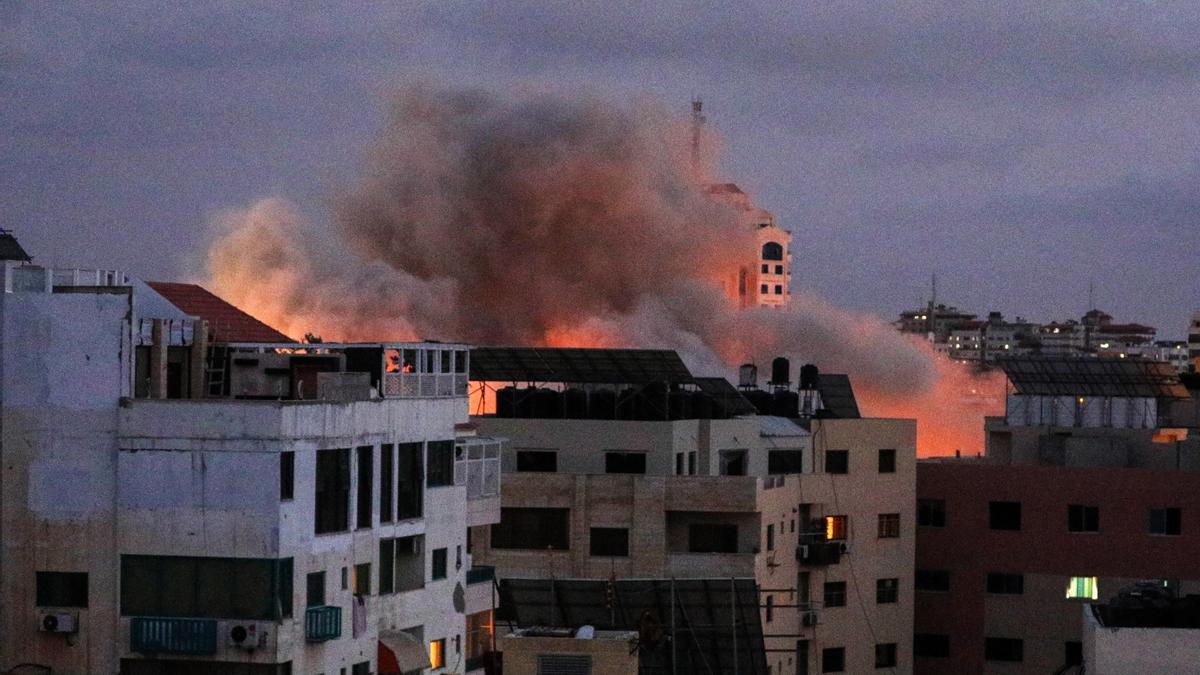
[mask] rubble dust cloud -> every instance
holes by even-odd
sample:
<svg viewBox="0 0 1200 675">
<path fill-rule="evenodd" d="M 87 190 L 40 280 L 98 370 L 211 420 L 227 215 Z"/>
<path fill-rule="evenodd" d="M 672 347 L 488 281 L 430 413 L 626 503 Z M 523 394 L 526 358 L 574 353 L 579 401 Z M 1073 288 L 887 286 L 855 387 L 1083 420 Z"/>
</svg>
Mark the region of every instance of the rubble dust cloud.
<svg viewBox="0 0 1200 675">
<path fill-rule="evenodd" d="M 850 375 L 865 415 L 917 417 L 921 455 L 980 450 L 983 410 L 970 390 L 998 397 L 1003 388 L 996 378 L 978 378 L 874 317 L 842 310 L 796 287 L 788 309 L 739 309 L 719 287 L 757 247 L 733 207 L 708 199 L 700 188 L 707 170 L 691 163 L 688 122 L 651 101 L 621 102 L 544 94 L 517 97 L 415 84 L 397 93 L 386 128 L 370 149 L 361 178 L 334 201 L 332 226 L 307 221 L 285 198 L 266 198 L 216 217 L 208 259 L 209 282 L 216 293 L 296 338 L 311 331 L 327 340 L 454 339 L 476 344 L 537 344 L 559 346 L 626 346 L 676 349 L 696 372 L 731 375 L 738 364 L 752 360 L 764 367 L 777 354 Z M 794 241 L 806 246 L 803 223 L 792 223 Z"/>
</svg>

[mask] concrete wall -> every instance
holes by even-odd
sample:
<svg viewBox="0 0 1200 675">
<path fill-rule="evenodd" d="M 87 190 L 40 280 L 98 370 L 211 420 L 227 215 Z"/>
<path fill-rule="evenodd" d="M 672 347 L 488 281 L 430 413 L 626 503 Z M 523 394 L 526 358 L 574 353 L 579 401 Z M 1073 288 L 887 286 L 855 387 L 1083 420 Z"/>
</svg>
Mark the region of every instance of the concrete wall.
<svg viewBox="0 0 1200 675">
<path fill-rule="evenodd" d="M 504 654 L 504 668 L 506 672 L 535 674 L 539 672 L 538 659 L 539 655 L 576 655 L 589 657 L 592 675 L 636 675 L 638 671 L 638 651 L 630 649 L 630 641 L 636 638 L 636 633 L 619 633 L 611 631 L 599 631 L 594 639 L 543 637 L 529 637 L 510 634 L 499 639 L 500 647 Z"/>
<path fill-rule="evenodd" d="M 1083 657 L 1088 675 L 1122 675 L 1128 673 L 1169 673 L 1183 675 L 1200 673 L 1200 632 L 1196 629 L 1164 628 L 1107 628 L 1097 621 L 1089 605 L 1083 605 L 1082 610 L 1083 640 Z"/>
</svg>

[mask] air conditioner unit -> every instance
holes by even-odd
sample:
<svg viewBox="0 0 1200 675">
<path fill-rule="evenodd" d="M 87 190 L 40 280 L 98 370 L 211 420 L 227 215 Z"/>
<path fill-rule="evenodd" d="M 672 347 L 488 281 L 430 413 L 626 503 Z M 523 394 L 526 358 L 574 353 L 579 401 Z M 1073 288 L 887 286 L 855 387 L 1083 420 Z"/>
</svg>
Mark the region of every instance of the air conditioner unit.
<svg viewBox="0 0 1200 675">
<path fill-rule="evenodd" d="M 806 627 L 812 627 L 818 625 L 820 622 L 820 613 L 816 610 L 807 610 L 802 613 L 802 625 Z"/>
<path fill-rule="evenodd" d="M 75 633 L 78 629 L 78 622 L 76 614 L 67 612 L 42 612 L 39 616 L 39 630 L 44 632 L 61 633 Z"/>
<path fill-rule="evenodd" d="M 253 650 L 265 645 L 267 635 L 265 630 L 255 623 L 243 622 L 245 623 L 234 623 L 229 626 L 226 634 L 228 646 L 248 650 Z"/>
</svg>

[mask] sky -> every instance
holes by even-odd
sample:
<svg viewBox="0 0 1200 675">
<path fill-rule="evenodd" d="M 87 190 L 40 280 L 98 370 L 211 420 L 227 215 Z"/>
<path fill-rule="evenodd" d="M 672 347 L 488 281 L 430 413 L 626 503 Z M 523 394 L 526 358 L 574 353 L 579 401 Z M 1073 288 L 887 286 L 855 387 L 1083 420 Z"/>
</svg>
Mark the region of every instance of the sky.
<svg viewBox="0 0 1200 675">
<path fill-rule="evenodd" d="M 1120 319 L 1153 324 L 1164 338 L 1183 338 L 1188 314 L 1200 306 L 1200 6 L 1195 3 L 969 2 L 619 3 L 504 2 L 194 3 L 167 9 L 156 3 L 40 3 L 0 0 L 0 227 L 12 229 L 34 258 L 49 264 L 117 268 L 149 279 L 199 279 L 216 214 L 268 196 L 287 197 L 316 222 L 330 220 L 331 199 L 357 178 L 396 87 L 415 80 L 507 91 L 552 91 L 625 100 L 650 98 L 688 113 L 692 96 L 701 96 L 709 123 L 722 137 L 721 177 L 737 182 L 793 232 L 793 284 L 816 291 L 836 304 L 890 318 L 928 298 L 931 274 L 937 274 L 939 300 L 982 313 L 991 310 L 1043 321 L 1080 316 L 1088 307 L 1088 283 L 1095 283 L 1095 304 Z"/>
</svg>

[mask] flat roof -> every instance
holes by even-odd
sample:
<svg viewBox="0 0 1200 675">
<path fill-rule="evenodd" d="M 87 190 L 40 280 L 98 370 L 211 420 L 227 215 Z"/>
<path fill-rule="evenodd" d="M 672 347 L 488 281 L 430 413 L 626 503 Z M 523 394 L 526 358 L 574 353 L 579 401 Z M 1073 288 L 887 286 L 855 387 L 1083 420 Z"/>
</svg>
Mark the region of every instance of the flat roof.
<svg viewBox="0 0 1200 675">
<path fill-rule="evenodd" d="M 647 384 L 655 381 L 673 384 L 694 383 L 695 379 L 674 350 L 560 348 L 538 347 L 476 347 L 471 350 L 470 379 L 479 382 L 544 382 L 610 384 Z"/>
</svg>

